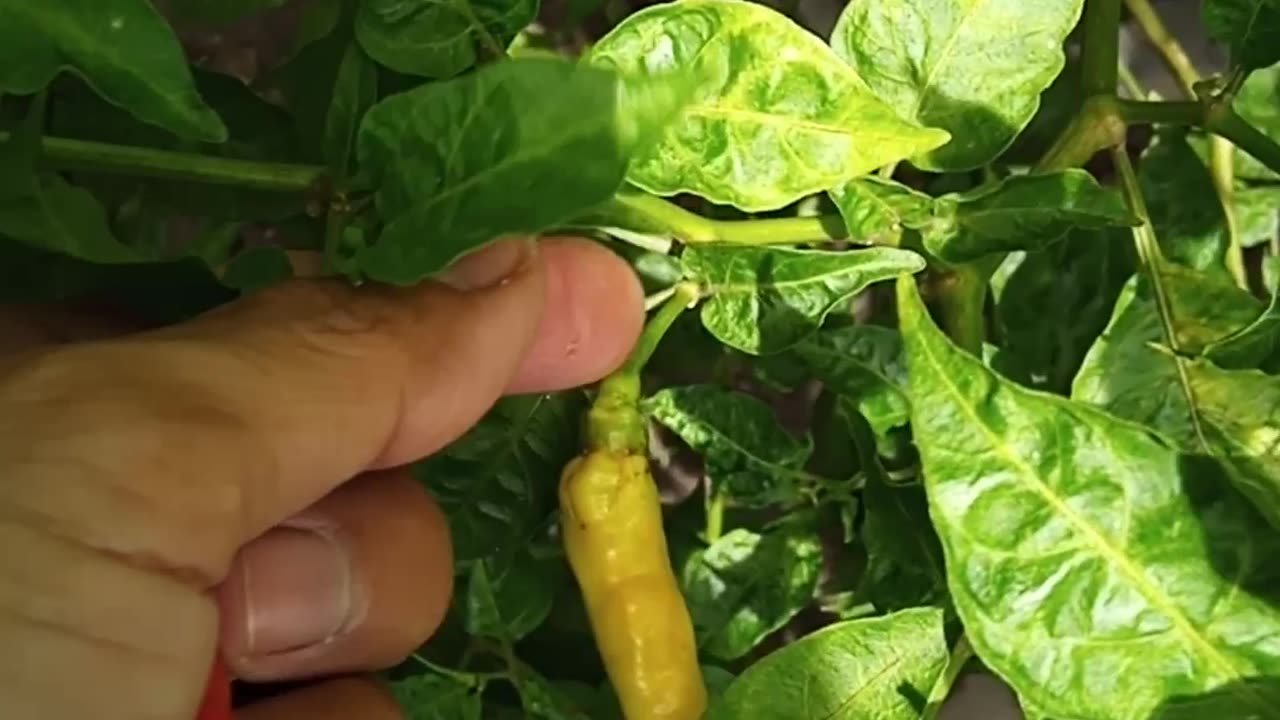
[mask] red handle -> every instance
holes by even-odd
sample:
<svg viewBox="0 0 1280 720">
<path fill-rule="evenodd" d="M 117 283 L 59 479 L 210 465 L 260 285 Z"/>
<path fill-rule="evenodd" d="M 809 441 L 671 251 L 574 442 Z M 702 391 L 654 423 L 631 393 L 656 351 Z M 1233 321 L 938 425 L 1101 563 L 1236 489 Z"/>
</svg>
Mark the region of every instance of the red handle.
<svg viewBox="0 0 1280 720">
<path fill-rule="evenodd" d="M 213 663 L 202 703 L 195 720 L 233 720 L 231 708 L 231 693 L 230 676 L 221 656 L 217 656 Z"/>
</svg>

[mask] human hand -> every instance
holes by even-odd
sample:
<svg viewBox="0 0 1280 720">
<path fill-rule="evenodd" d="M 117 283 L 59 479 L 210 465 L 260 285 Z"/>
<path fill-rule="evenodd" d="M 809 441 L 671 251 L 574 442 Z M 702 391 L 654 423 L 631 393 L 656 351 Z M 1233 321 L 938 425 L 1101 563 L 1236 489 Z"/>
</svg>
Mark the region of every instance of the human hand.
<svg viewBox="0 0 1280 720">
<path fill-rule="evenodd" d="M 186 720 L 194 717 L 212 661 L 219 648 L 234 676 L 252 681 L 331 678 L 239 712 L 239 720 L 282 718 L 392 720 L 400 715 L 385 690 L 358 675 L 395 664 L 428 638 L 441 621 L 452 593 L 452 562 L 445 518 L 421 486 L 398 467 L 438 450 L 474 424 L 501 394 L 560 390 L 596 380 L 619 365 L 635 341 L 643 319 L 641 289 L 627 265 L 592 242 L 561 240 L 506 241 L 461 262 L 447 277 L 452 287 L 434 283 L 410 290 L 353 289 L 330 283 L 298 282 L 248 298 L 183 325 L 140 334 L 0 356 L 0 663 L 0 702 L 5 716 L 33 720 L 74 718 Z"/>
</svg>

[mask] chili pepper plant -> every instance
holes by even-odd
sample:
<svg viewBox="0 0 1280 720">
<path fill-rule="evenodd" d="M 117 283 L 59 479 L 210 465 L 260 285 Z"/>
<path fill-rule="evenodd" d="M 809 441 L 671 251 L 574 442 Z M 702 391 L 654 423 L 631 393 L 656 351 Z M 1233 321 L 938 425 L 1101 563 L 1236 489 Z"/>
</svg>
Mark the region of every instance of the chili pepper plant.
<svg viewBox="0 0 1280 720">
<path fill-rule="evenodd" d="M 410 718 L 872 718 L 937 718 L 958 677 L 983 673 L 1006 683 L 1029 719 L 1280 718 L 1280 232 L 1280 1 L 1194 0 L 1206 31 L 1230 58 L 1225 68 L 1197 68 L 1147 0 L 850 0 L 825 24 L 804 16 L 802 3 L 737 0 L 165 0 L 0 0 L 0 293 L 6 301 L 111 303 L 153 323 L 171 323 L 286 281 L 305 266 L 340 283 L 406 286 L 424 281 L 501 236 L 573 232 L 594 238 L 629 260 L 648 291 L 654 322 L 624 372 L 599 387 L 501 400 L 474 430 L 414 470 L 448 513 L 456 552 L 456 598 L 442 631 L 385 678 Z M 649 568 L 652 584 L 610 585 L 595 561 L 607 555 L 574 504 L 588 449 L 627 452 L 635 506 L 596 496 L 612 548 Z M 1166 62 L 1178 85 L 1160 94 L 1134 77 L 1119 54 L 1122 21 Z M 219 52 L 254 27 L 275 44 L 238 59 Z M 669 628 L 661 668 L 624 661 Z M 665 689 L 689 702 L 659 711 Z"/>
</svg>

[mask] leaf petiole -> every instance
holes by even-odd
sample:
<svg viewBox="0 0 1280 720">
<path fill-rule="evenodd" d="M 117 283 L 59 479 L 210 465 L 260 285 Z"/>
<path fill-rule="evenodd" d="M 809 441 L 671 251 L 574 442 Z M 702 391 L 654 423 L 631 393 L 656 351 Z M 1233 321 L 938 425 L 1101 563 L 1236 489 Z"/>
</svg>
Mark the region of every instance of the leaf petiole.
<svg viewBox="0 0 1280 720">
<path fill-rule="evenodd" d="M 315 186 L 326 173 L 325 168 L 317 166 L 249 161 L 65 138 L 45 137 L 41 139 L 41 162 L 59 169 L 119 174 L 145 178 L 187 181 L 279 192 L 304 192 Z M 9 141 L 10 133 L 0 132 L 0 144 Z"/>
<path fill-rule="evenodd" d="M 594 220 L 591 224 L 615 235 L 614 226 L 624 228 L 627 235 L 620 238 L 635 244 L 633 236 L 665 236 L 686 245 L 723 244 L 768 246 L 773 245 L 784 246 L 847 239 L 848 233 L 842 218 L 836 214 L 802 217 L 767 218 L 743 220 L 717 220 L 701 216 L 661 197 L 623 190 L 597 212 L 605 221 Z"/>
<path fill-rule="evenodd" d="M 656 350 L 665 334 L 683 312 L 693 306 L 701 295 L 700 288 L 695 283 L 681 282 L 672 287 L 670 295 L 649 320 L 626 362 L 613 375 L 637 376 Z"/>
</svg>

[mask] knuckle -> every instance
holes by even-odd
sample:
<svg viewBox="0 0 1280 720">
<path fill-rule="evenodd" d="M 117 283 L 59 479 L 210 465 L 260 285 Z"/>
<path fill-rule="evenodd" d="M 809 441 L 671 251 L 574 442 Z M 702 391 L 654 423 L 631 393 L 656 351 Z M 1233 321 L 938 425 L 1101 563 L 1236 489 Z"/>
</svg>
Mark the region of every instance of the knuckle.
<svg viewBox="0 0 1280 720">
<path fill-rule="evenodd" d="M 360 358 L 372 355 L 401 354 L 406 351 L 406 334 L 421 320 L 414 303 L 406 302 L 395 293 L 382 290 L 352 288 L 329 282 L 307 282 L 278 287 L 276 297 L 267 298 L 264 302 L 279 303 L 296 309 L 293 319 L 286 327 L 290 338 L 318 354 L 348 358 Z"/>
</svg>

